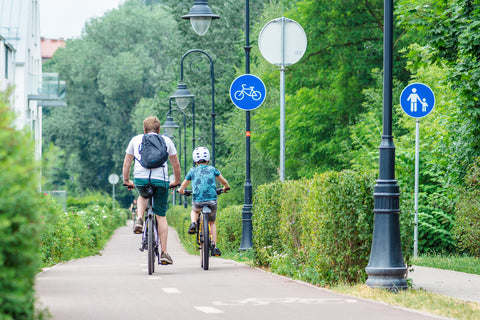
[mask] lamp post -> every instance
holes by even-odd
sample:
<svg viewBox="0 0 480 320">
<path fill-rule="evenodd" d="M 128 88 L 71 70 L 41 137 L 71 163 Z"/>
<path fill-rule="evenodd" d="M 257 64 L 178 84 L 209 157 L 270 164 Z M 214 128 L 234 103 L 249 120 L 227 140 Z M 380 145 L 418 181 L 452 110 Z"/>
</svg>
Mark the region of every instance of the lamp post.
<svg viewBox="0 0 480 320">
<path fill-rule="evenodd" d="M 246 111 L 246 124 L 245 128 L 246 132 L 246 166 L 244 192 L 244 205 L 242 209 L 242 236 L 239 250 L 245 250 L 252 249 L 252 232 L 253 228 L 252 223 L 252 185 L 250 175 L 250 169 L 251 165 L 250 160 L 250 111 Z M 245 54 L 245 73 L 250 74 L 250 52 L 251 48 L 249 38 L 250 29 L 249 26 L 249 0 L 246 0 L 246 7 L 245 14 L 246 18 L 245 29 L 245 38 L 246 40 L 244 48 Z"/>
<path fill-rule="evenodd" d="M 366 283 L 369 287 L 387 289 L 393 291 L 408 288 L 405 276 L 407 269 L 403 260 L 400 235 L 399 216 L 400 211 L 399 202 L 399 187 L 395 178 L 395 148 L 392 133 L 392 71 L 393 29 L 393 0 L 384 0 L 384 81 L 383 122 L 383 132 L 379 155 L 379 178 L 374 189 L 374 226 L 371 253 L 369 263 L 365 269 L 368 276 Z"/>
<path fill-rule="evenodd" d="M 189 54 L 194 53 L 200 53 L 206 55 L 210 63 L 211 90 L 211 143 L 212 165 L 215 166 L 215 105 L 214 66 L 213 61 L 210 55 L 206 52 L 200 49 L 192 49 L 185 53 L 182 57 L 180 67 L 180 82 L 177 86 L 177 91 L 169 98 L 175 98 L 178 106 L 185 108 L 188 104 L 189 99 L 193 99 L 194 95 L 191 94 L 188 90 L 186 84 L 184 84 L 184 70 L 183 66 L 184 60 Z M 192 104 L 193 123 L 194 121 L 194 104 Z"/>
<path fill-rule="evenodd" d="M 250 111 L 246 111 L 246 127 L 245 125 L 246 133 L 246 167 L 244 191 L 244 205 L 242 209 L 242 237 L 240 246 L 240 250 L 245 250 L 252 249 L 252 187 L 250 175 Z M 250 52 L 251 48 L 249 38 L 250 29 L 249 26 L 249 0 L 246 0 L 245 13 L 246 20 L 245 27 L 245 32 L 246 40 L 244 48 L 245 54 L 245 73 L 250 74 Z M 195 0 L 194 4 L 206 3 L 206 1 Z M 188 19 L 190 15 L 181 17 Z M 198 35 L 198 33 L 193 26 L 193 21 L 192 26 Z M 182 72 L 182 80 L 183 78 L 183 70 Z M 213 69 L 213 62 L 212 64 L 212 71 Z M 200 18 L 200 15 L 196 16 Z M 212 72 L 212 78 L 213 76 L 213 70 Z M 213 92 L 212 94 L 212 100 L 213 98 Z M 191 12 L 192 14 L 193 6 Z M 183 57 L 182 62 L 183 64 Z"/>
<path fill-rule="evenodd" d="M 197 34 L 201 36 L 205 34 L 208 30 L 212 19 L 219 19 L 220 17 L 214 14 L 211 9 L 208 5 L 208 0 L 194 0 L 194 5 L 190 10 L 189 14 L 182 16 L 182 19 L 189 19 L 191 23 L 192 27 Z"/>
<path fill-rule="evenodd" d="M 190 102 L 192 102 L 192 152 L 195 148 L 195 101 L 194 97 L 196 97 L 188 91 L 186 84 L 181 83 L 177 85 L 177 89 L 174 94 L 170 96 L 169 101 L 169 110 L 172 110 L 171 105 L 171 99 L 175 99 L 178 107 L 183 110 L 187 107 Z"/>
<path fill-rule="evenodd" d="M 187 157 L 186 150 L 186 116 L 184 112 L 182 110 L 178 109 L 171 109 L 171 105 L 166 115 L 166 119 L 163 125 L 162 126 L 164 129 L 166 134 L 170 136 L 174 135 L 176 129 L 179 128 L 179 125 L 175 123 L 174 119 L 170 115 L 172 111 L 176 111 L 181 113 L 183 116 L 184 141 L 183 147 L 184 161 L 184 177 L 186 177 L 186 161 Z M 187 208 L 187 203 L 186 196 L 184 196 L 184 207 Z"/>
</svg>

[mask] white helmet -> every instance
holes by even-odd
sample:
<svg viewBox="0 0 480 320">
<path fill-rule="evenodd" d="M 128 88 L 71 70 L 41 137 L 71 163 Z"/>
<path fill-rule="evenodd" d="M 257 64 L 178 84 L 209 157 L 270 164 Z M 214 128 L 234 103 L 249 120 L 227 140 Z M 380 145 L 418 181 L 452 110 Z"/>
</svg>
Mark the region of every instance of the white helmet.
<svg viewBox="0 0 480 320">
<path fill-rule="evenodd" d="M 209 150 L 205 147 L 198 147 L 194 149 L 192 156 L 194 162 L 196 163 L 200 161 L 201 160 L 210 161 L 210 154 Z"/>
</svg>

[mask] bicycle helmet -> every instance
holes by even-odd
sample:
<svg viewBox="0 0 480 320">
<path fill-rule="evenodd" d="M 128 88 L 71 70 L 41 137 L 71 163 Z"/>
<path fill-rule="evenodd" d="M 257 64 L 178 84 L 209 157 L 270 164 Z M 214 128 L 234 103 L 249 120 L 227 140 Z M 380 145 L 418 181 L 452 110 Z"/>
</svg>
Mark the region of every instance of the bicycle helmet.
<svg viewBox="0 0 480 320">
<path fill-rule="evenodd" d="M 194 149 L 192 156 L 194 162 L 196 163 L 200 161 L 201 160 L 210 161 L 210 154 L 209 150 L 205 147 L 198 147 Z"/>
</svg>

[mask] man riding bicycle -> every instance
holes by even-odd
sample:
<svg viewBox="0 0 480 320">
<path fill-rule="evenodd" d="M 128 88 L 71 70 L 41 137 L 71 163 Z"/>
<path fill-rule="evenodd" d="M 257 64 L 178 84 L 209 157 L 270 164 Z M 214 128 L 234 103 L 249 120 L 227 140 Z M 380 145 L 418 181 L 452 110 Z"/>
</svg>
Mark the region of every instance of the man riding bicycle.
<svg viewBox="0 0 480 320">
<path fill-rule="evenodd" d="M 221 252 L 216 246 L 217 233 L 215 224 L 217 207 L 217 197 L 215 179 L 217 179 L 224 187 L 224 192 L 230 189 L 230 187 L 227 181 L 221 174 L 219 170 L 212 166 L 208 165 L 210 158 L 209 150 L 205 147 L 198 147 L 193 152 L 192 156 L 194 161 L 198 166 L 191 168 L 181 185 L 178 192 L 184 195 L 185 189 L 190 183 L 192 180 L 192 193 L 193 197 L 192 201 L 191 222 L 189 229 L 189 234 L 195 234 L 197 220 L 200 212 L 205 205 L 211 209 L 211 213 L 209 216 L 209 223 L 212 236 L 212 247 L 213 245 L 212 255 L 216 256 L 220 256 Z"/>
<path fill-rule="evenodd" d="M 153 203 L 153 208 L 158 224 L 158 230 L 161 247 L 161 253 L 160 262 L 171 265 L 173 261 L 167 251 L 168 223 L 166 219 L 166 215 L 168 199 L 168 189 L 179 185 L 180 181 L 181 171 L 176 149 L 174 143 L 166 136 L 161 136 L 165 142 L 167 148 L 168 158 L 173 168 L 175 180 L 169 184 L 167 163 L 160 167 L 151 169 L 144 168 L 139 161 L 135 161 L 134 168 L 134 181 L 130 181 L 130 171 L 132 160 L 140 158 L 140 148 L 144 134 L 159 134 L 161 125 L 158 118 L 153 116 L 145 119 L 143 123 L 144 133 L 136 136 L 132 138 L 126 150 L 123 167 L 123 174 L 124 184 L 130 189 L 136 187 L 140 195 L 137 201 L 137 219 L 135 223 L 134 232 L 140 234 L 143 230 L 143 217 L 147 207 L 148 201 L 147 186 L 150 184 L 154 186 Z"/>
</svg>

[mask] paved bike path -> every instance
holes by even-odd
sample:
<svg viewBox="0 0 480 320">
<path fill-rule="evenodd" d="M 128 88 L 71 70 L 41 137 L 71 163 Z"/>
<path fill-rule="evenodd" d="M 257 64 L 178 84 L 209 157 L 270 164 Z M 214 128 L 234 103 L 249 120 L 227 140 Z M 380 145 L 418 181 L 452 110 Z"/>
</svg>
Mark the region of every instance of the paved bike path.
<svg viewBox="0 0 480 320">
<path fill-rule="evenodd" d="M 157 266 L 155 275 L 147 276 L 146 254 L 138 250 L 140 236 L 132 234 L 131 227 L 121 227 L 117 230 L 101 255 L 68 262 L 43 271 L 37 277 L 36 288 L 40 303 L 48 308 L 56 320 L 97 319 L 127 319 L 147 317 L 151 319 L 250 319 L 353 319 L 358 320 L 393 319 L 425 320 L 442 318 L 402 308 L 334 293 L 328 290 L 278 276 L 229 260 L 218 258 L 210 258 L 210 270 L 205 271 L 200 268 L 200 257 L 187 254 L 181 246 L 173 229 L 169 231 L 169 252 L 175 263 L 170 266 Z"/>
</svg>

